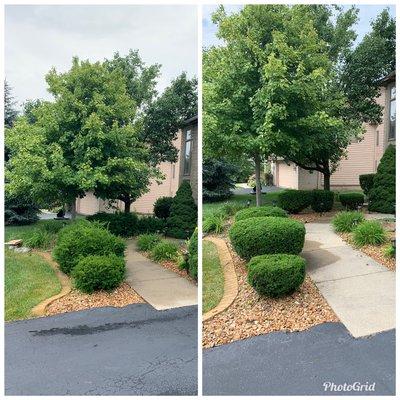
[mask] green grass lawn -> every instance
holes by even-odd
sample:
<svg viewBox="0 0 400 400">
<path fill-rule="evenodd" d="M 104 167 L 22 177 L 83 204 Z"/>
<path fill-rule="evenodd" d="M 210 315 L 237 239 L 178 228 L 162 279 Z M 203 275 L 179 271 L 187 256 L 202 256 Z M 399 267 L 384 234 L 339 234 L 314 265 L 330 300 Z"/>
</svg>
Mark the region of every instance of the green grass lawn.
<svg viewBox="0 0 400 400">
<path fill-rule="evenodd" d="M 208 203 L 203 203 L 203 219 L 217 211 L 226 203 L 239 203 L 247 206 L 247 202 L 250 201 L 250 206 L 256 206 L 256 199 L 255 195 L 251 194 L 245 194 L 243 195 L 234 195 L 227 200 L 222 202 Z M 267 193 L 262 195 L 262 205 L 271 205 L 275 202 L 277 202 L 279 191 L 275 192 Z"/>
<path fill-rule="evenodd" d="M 42 301 L 60 292 L 61 286 L 59 281 L 50 265 L 37 254 L 20 254 L 7 250 L 5 252 L 5 321 L 27 318 L 31 316 L 31 309 Z"/>
<path fill-rule="evenodd" d="M 41 221 L 39 221 L 33 224 L 18 226 L 6 226 L 5 229 L 5 240 L 6 242 L 10 240 L 17 239 L 23 239 L 29 236 L 41 223 Z"/>
<path fill-rule="evenodd" d="M 217 306 L 223 296 L 224 288 L 224 281 L 223 272 L 221 267 L 217 248 L 214 243 L 204 240 L 203 243 L 203 286 L 202 299 L 203 313 L 208 311 Z"/>
</svg>

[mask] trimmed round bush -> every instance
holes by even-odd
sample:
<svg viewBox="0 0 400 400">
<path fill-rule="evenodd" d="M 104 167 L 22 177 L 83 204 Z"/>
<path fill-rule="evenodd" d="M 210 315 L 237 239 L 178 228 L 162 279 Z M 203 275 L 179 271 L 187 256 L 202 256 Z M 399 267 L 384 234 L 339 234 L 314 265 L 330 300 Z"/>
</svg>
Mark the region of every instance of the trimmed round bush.
<svg viewBox="0 0 400 400">
<path fill-rule="evenodd" d="M 87 217 L 86 219 L 90 221 L 96 221 L 102 223 L 112 234 L 123 237 L 130 237 L 134 236 L 139 233 L 138 230 L 138 216 L 134 213 L 128 213 L 120 212 L 112 213 L 100 212 L 93 215 Z"/>
<path fill-rule="evenodd" d="M 377 221 L 364 221 L 355 228 L 353 232 L 353 240 L 355 245 L 359 247 L 366 245 L 379 245 L 385 243 L 387 240 L 387 236 L 386 232 L 383 227 L 382 224 Z"/>
<path fill-rule="evenodd" d="M 311 205 L 312 196 L 310 191 L 302 190 L 286 190 L 279 193 L 278 196 L 278 206 L 292 214 L 296 214 L 305 209 Z"/>
<path fill-rule="evenodd" d="M 358 207 L 363 205 L 364 201 L 364 196 L 362 193 L 356 192 L 350 192 L 348 193 L 340 193 L 339 196 L 339 200 L 343 206 L 350 210 L 357 210 Z"/>
<path fill-rule="evenodd" d="M 99 290 L 111 291 L 119 286 L 125 278 L 125 263 L 123 258 L 115 255 L 108 255 L 106 256 L 88 256 L 81 259 L 73 270 L 72 275 L 75 287 L 81 291 L 89 294 Z"/>
<path fill-rule="evenodd" d="M 338 212 L 332 220 L 332 224 L 334 228 L 335 232 L 352 232 L 355 228 L 357 226 L 365 220 L 364 216 L 361 212 L 355 211 L 346 211 L 342 212 Z"/>
<path fill-rule="evenodd" d="M 149 251 L 153 249 L 156 245 L 158 243 L 161 241 L 161 237 L 159 235 L 155 234 L 142 234 L 137 237 L 137 246 L 140 251 Z"/>
<path fill-rule="evenodd" d="M 334 192 L 326 190 L 313 190 L 311 193 L 311 208 L 316 212 L 328 212 L 332 210 L 334 202 Z"/>
<path fill-rule="evenodd" d="M 279 207 L 273 206 L 265 206 L 261 207 L 251 207 L 243 209 L 237 212 L 235 216 L 235 221 L 243 220 L 248 218 L 259 217 L 270 217 L 268 216 L 277 217 L 284 217 L 284 218 L 288 216 L 286 211 Z"/>
<path fill-rule="evenodd" d="M 198 232 L 196 228 L 189 241 L 188 248 L 189 255 L 188 258 L 188 267 L 189 265 L 188 271 L 190 276 L 196 280 L 197 280 L 198 274 Z"/>
<path fill-rule="evenodd" d="M 362 189 L 365 195 L 368 197 L 373 186 L 374 180 L 374 178 L 376 174 L 372 173 L 370 174 L 365 174 L 359 175 L 359 180 L 360 186 Z"/>
<path fill-rule="evenodd" d="M 304 245 L 305 235 L 305 228 L 303 223 L 289 218 L 273 217 L 256 217 L 235 222 L 229 231 L 229 237 L 234 248 L 238 255 L 245 259 L 264 254 L 275 254 L 279 253 L 298 254 L 301 252 Z"/>
<path fill-rule="evenodd" d="M 261 255 L 252 258 L 248 264 L 248 283 L 261 295 L 271 297 L 279 297 L 293 293 L 303 282 L 305 278 L 305 273 L 306 261 L 301 257 L 296 255 L 284 254 L 274 254 L 270 255 Z"/>
<path fill-rule="evenodd" d="M 162 219 L 167 219 L 170 215 L 173 198 L 174 197 L 159 197 L 154 204 L 154 206 L 153 211 L 155 216 Z"/>
<path fill-rule="evenodd" d="M 151 252 L 151 257 L 154 261 L 161 262 L 159 261 L 173 260 L 177 257 L 179 248 L 178 247 L 175 243 L 169 242 L 171 241 L 162 240 L 154 246 Z"/>
<path fill-rule="evenodd" d="M 70 274 L 74 268 L 82 258 L 91 255 L 107 255 L 114 254 L 121 257 L 124 257 L 125 244 L 122 239 L 112 234 L 98 223 L 93 223 L 84 220 L 70 225 L 62 229 L 59 233 L 57 241 L 53 253 L 54 258 L 58 263 L 62 271 L 67 274 Z"/>
</svg>

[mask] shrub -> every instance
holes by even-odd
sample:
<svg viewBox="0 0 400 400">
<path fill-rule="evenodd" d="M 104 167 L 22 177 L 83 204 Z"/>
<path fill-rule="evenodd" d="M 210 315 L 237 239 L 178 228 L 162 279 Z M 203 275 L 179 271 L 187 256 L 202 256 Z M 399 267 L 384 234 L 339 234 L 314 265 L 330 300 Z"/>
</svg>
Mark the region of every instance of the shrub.
<svg viewBox="0 0 400 400">
<path fill-rule="evenodd" d="M 365 220 L 363 214 L 357 211 L 347 211 L 349 212 L 343 211 L 345 212 L 340 212 L 336 214 L 332 221 L 332 224 L 334 228 L 335 232 L 350 232 L 354 230 L 354 228 Z"/>
<path fill-rule="evenodd" d="M 378 245 L 382 244 L 387 241 L 387 236 L 385 231 L 383 227 L 380 222 L 374 221 L 364 221 L 355 228 L 353 232 L 353 240 L 356 246 L 360 247 L 366 245 Z"/>
<path fill-rule="evenodd" d="M 242 258 L 249 259 L 254 256 L 264 254 L 271 254 L 282 253 L 297 254 L 301 252 L 304 245 L 305 233 L 305 228 L 303 223 L 288 218 L 274 217 L 258 217 L 256 218 L 250 218 L 235 222 L 229 231 L 229 236 L 232 244 L 235 250 Z"/>
<path fill-rule="evenodd" d="M 114 254 L 121 257 L 124 257 L 125 244 L 122 239 L 112 234 L 98 223 L 93 223 L 83 220 L 76 223 L 68 225 L 59 232 L 57 242 L 53 252 L 53 256 L 60 266 L 60 269 L 67 274 L 70 274 L 73 269 L 82 258 L 91 255 L 107 255 Z"/>
<path fill-rule="evenodd" d="M 393 247 L 393 244 L 389 244 L 384 250 L 383 253 L 386 258 L 395 258 L 396 249 L 394 245 Z"/>
<path fill-rule="evenodd" d="M 172 203 L 170 216 L 167 220 L 167 235 L 175 238 L 186 239 L 190 237 L 195 229 L 197 224 L 197 207 L 194 201 L 190 184 L 191 182 L 184 180 L 180 186 L 174 198 Z"/>
<path fill-rule="evenodd" d="M 213 232 L 218 234 L 222 232 L 226 216 L 220 212 L 217 212 L 205 218 L 203 222 L 203 232 Z"/>
<path fill-rule="evenodd" d="M 305 209 L 311 205 L 311 192 L 303 190 L 286 190 L 278 193 L 278 206 L 290 213 L 296 214 Z"/>
<path fill-rule="evenodd" d="M 175 243 L 169 242 L 171 241 L 162 240 L 154 246 L 151 252 L 151 257 L 153 260 L 158 262 L 168 260 L 174 260 L 178 255 L 178 247 Z"/>
<path fill-rule="evenodd" d="M 125 276 L 125 263 L 123 258 L 115 255 L 99 256 L 91 256 L 83 257 L 72 271 L 72 276 L 74 280 L 75 287 L 79 290 L 86 293 L 92 293 L 99 290 L 111 291 L 120 285 Z"/>
<path fill-rule="evenodd" d="M 189 274 L 193 279 L 197 280 L 198 276 L 198 233 L 197 228 L 193 233 L 189 241 L 188 250 L 189 254 L 188 259 L 188 270 Z"/>
<path fill-rule="evenodd" d="M 51 234 L 58 234 L 58 232 L 70 223 L 69 221 L 55 220 L 45 220 L 40 222 L 39 228 L 44 231 L 45 231 Z"/>
<path fill-rule="evenodd" d="M 233 178 L 237 171 L 237 167 L 234 165 L 221 160 L 213 159 L 207 159 L 203 161 L 203 167 L 202 171 L 203 181 L 202 190 L 203 200 L 207 202 L 220 201 L 227 199 L 232 195 L 231 191 L 235 186 Z"/>
<path fill-rule="evenodd" d="M 365 174 L 359 175 L 359 179 L 360 185 L 365 195 L 368 197 L 373 186 L 374 179 L 375 175 L 374 173 L 370 174 Z"/>
<path fill-rule="evenodd" d="M 155 246 L 157 244 L 161 241 L 161 237 L 159 235 L 155 234 L 142 234 L 137 237 L 137 246 L 140 251 L 148 251 L 152 250 Z"/>
<path fill-rule="evenodd" d="M 97 221 L 103 224 L 112 234 L 123 237 L 130 237 L 134 236 L 139 233 L 138 230 L 138 216 L 134 213 L 126 213 L 120 212 L 112 213 L 100 212 L 93 215 L 87 217 L 86 219 L 90 221 Z"/>
<path fill-rule="evenodd" d="M 334 192 L 326 190 L 313 190 L 311 193 L 311 208 L 316 212 L 327 212 L 332 210 L 334 202 L 334 196 L 335 198 Z"/>
<path fill-rule="evenodd" d="M 33 248 L 46 249 L 50 248 L 51 244 L 55 241 L 55 235 L 50 233 L 43 229 L 38 228 L 32 231 L 29 236 L 24 239 L 24 244 L 28 247 Z"/>
<path fill-rule="evenodd" d="M 339 196 L 339 200 L 343 206 L 350 210 L 357 210 L 358 207 L 363 205 L 364 201 L 364 196 L 362 193 L 356 192 L 350 192 L 348 193 L 340 193 Z"/>
<path fill-rule="evenodd" d="M 153 211 L 155 216 L 162 219 L 167 219 L 170 215 L 173 198 L 171 197 L 161 197 L 156 200 Z"/>
<path fill-rule="evenodd" d="M 162 219 L 157 217 L 150 216 L 140 217 L 137 223 L 137 233 L 143 234 L 146 233 L 160 233 L 164 232 L 165 228 L 165 220 Z"/>
<path fill-rule="evenodd" d="M 34 203 L 28 196 L 18 195 L 12 195 L 5 193 L 5 205 L 4 203 L 5 210 L 5 225 L 26 225 L 31 224 L 37 222 L 39 218 L 37 214 L 41 212 L 37 204 Z"/>
<path fill-rule="evenodd" d="M 270 216 L 277 217 L 287 217 L 287 212 L 280 207 L 270 206 L 265 206 L 261 207 L 251 207 L 243 209 L 237 212 L 235 216 L 235 221 L 243 220 L 248 218 L 259 217 L 266 217 Z"/>
<path fill-rule="evenodd" d="M 384 154 L 379 164 L 372 188 L 369 195 L 369 210 L 372 211 L 391 214 L 395 213 L 395 204 L 396 192 L 395 187 L 396 171 L 395 148 L 393 145 L 389 145 Z"/>
<path fill-rule="evenodd" d="M 274 254 L 272 255 L 261 255 L 252 258 L 248 265 L 248 282 L 259 294 L 271 297 L 280 297 L 294 292 L 303 282 L 305 278 L 305 270 L 306 262 L 302 257 L 288 254 Z"/>
</svg>

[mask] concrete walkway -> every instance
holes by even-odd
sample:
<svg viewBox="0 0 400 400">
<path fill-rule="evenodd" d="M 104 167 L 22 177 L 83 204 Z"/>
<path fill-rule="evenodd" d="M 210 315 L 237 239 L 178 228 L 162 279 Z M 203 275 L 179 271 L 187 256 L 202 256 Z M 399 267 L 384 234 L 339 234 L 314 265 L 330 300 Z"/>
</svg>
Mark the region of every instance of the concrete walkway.
<svg viewBox="0 0 400 400">
<path fill-rule="evenodd" d="M 161 310 L 193 305 L 197 305 L 197 286 L 193 284 L 186 279 L 168 270 L 153 262 L 139 253 L 136 248 L 136 244 L 135 240 L 129 240 L 126 253 L 127 281 L 130 285 L 142 298 L 156 309 Z"/>
<path fill-rule="evenodd" d="M 306 228 L 306 241 L 302 256 L 307 260 L 307 271 L 324 297 L 342 322 L 354 337 L 362 337 L 395 328 L 395 274 L 363 253 L 354 249 L 335 234 L 329 223 L 307 223 Z"/>
</svg>

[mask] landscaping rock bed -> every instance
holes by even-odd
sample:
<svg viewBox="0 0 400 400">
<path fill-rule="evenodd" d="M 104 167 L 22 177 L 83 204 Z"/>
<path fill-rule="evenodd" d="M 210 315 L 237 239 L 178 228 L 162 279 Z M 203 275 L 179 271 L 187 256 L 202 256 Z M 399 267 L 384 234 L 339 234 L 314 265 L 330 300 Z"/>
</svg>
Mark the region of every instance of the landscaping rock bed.
<svg viewBox="0 0 400 400">
<path fill-rule="evenodd" d="M 339 322 L 338 318 L 326 302 L 308 275 L 300 289 L 291 295 L 282 298 L 274 299 L 259 296 L 256 292 L 247 282 L 247 273 L 244 262 L 232 249 L 228 243 L 234 263 L 239 285 L 239 291 L 235 300 L 229 308 L 203 324 L 203 347 L 208 348 L 258 335 L 282 330 L 287 331 L 300 331 L 325 322 Z"/>
<path fill-rule="evenodd" d="M 49 305 L 46 311 L 46 316 L 62 313 L 82 310 L 99 307 L 105 307 L 109 306 L 114 307 L 122 307 L 136 303 L 144 303 L 144 301 L 128 284 L 124 282 L 117 288 L 111 292 L 99 291 L 92 294 L 84 294 L 75 289 L 65 296 L 55 301 Z"/>
</svg>

